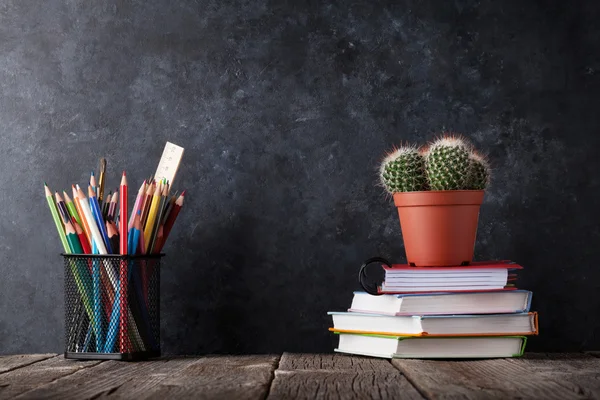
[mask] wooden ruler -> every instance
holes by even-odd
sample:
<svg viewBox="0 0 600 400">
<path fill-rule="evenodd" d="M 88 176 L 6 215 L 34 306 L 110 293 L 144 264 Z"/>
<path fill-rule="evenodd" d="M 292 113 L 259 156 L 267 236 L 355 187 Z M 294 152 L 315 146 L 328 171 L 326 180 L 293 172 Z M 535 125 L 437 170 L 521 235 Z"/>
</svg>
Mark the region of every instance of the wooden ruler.
<svg viewBox="0 0 600 400">
<path fill-rule="evenodd" d="M 183 155 L 184 148 L 167 141 L 154 176 L 155 181 L 157 181 L 166 178 L 169 183 L 170 187 L 172 187 L 174 179 Z"/>
</svg>

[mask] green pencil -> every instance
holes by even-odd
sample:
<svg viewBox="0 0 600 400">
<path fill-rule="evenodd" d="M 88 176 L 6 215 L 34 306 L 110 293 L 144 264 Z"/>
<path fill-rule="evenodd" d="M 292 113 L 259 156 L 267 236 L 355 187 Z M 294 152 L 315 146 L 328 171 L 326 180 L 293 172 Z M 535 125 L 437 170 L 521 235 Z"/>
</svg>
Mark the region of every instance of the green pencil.
<svg viewBox="0 0 600 400">
<path fill-rule="evenodd" d="M 62 243 L 63 247 L 65 253 L 70 253 L 70 247 L 66 238 L 64 230 L 53 198 L 52 193 L 46 183 L 44 181 L 45 193 L 50 210 L 58 233 Z"/>
<path fill-rule="evenodd" d="M 82 222 L 78 213 L 76 207 L 74 203 L 65 191 L 63 191 L 63 194 L 64 200 L 70 215 L 74 218 L 79 226 L 83 228 Z"/>
<path fill-rule="evenodd" d="M 89 319 L 92 323 L 92 327 L 95 334 L 98 334 L 97 327 L 95 323 L 95 317 L 92 309 L 91 278 L 86 276 L 88 272 L 87 269 L 78 262 L 70 259 L 69 264 L 73 275 L 85 309 Z M 79 239 L 71 222 L 69 220 L 65 226 L 66 230 L 66 238 L 71 249 L 69 252 L 73 254 L 79 254 L 83 253 Z"/>
</svg>

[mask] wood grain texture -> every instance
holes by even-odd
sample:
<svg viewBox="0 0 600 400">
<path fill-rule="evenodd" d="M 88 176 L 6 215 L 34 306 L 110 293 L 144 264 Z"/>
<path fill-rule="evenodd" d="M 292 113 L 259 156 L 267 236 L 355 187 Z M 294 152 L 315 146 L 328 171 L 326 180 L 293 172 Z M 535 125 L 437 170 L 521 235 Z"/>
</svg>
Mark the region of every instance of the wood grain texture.
<svg viewBox="0 0 600 400">
<path fill-rule="evenodd" d="M 264 399 L 268 391 L 279 357 L 267 355 L 253 355 L 249 356 L 213 356 L 200 358 L 192 365 L 168 376 L 144 398 L 155 399 L 167 399 L 171 398 L 182 399 L 188 398 L 199 399 Z"/>
<path fill-rule="evenodd" d="M 0 374 L 19 368 L 56 356 L 53 352 L 52 354 L 28 354 L 12 355 L 0 356 Z"/>
<path fill-rule="evenodd" d="M 45 398 L 68 399 L 82 399 L 95 398 L 110 394 L 118 390 L 121 386 L 134 379 L 141 379 L 162 363 L 167 362 L 163 360 L 161 361 L 152 361 L 131 363 L 118 361 L 105 361 L 95 366 L 81 370 L 72 374 L 40 386 L 17 397 L 21 399 L 34 399 Z M 66 360 L 67 362 L 80 363 L 80 361 L 72 360 Z"/>
<path fill-rule="evenodd" d="M 92 369 L 73 374 L 38 387 L 18 398 L 58 398 L 62 399 L 101 398 L 128 399 L 134 398 L 138 399 L 151 397 L 154 392 L 161 389 L 161 382 L 191 365 L 201 361 L 196 357 L 176 357 L 174 358 L 132 363 L 116 361 L 106 361 Z M 71 359 L 65 362 L 73 362 Z"/>
<path fill-rule="evenodd" d="M 525 358 L 486 360 L 454 361 L 428 360 L 410 360 L 398 359 L 391 361 L 413 384 L 422 394 L 431 399 L 512 399 L 516 398 L 559 399 L 600 398 L 600 359 L 584 354 L 528 354 Z"/>
<path fill-rule="evenodd" d="M 22 367 L 0 375 L 0 399 L 6 399 L 14 397 L 40 386 L 72 374 L 82 369 L 92 367 L 100 363 L 100 361 L 95 361 L 75 362 L 71 360 L 66 360 L 60 355 Z"/>
<path fill-rule="evenodd" d="M 296 354 L 284 353 L 275 374 L 268 398 L 273 399 L 285 399 L 289 398 L 300 399 L 335 399 L 339 398 L 350 399 L 387 399 L 391 398 L 422 399 L 420 395 L 404 376 L 393 367 L 388 360 L 337 354 Z"/>
</svg>

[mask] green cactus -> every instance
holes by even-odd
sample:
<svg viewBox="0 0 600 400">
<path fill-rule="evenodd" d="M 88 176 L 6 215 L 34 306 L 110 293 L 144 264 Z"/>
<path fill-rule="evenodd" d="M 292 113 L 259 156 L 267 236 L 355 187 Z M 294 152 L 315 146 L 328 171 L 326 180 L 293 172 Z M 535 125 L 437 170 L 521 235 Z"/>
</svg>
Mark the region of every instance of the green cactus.
<svg viewBox="0 0 600 400">
<path fill-rule="evenodd" d="M 388 155 L 383 161 L 380 168 L 380 178 L 387 191 L 392 193 L 428 190 L 427 179 L 425 173 L 425 159 L 418 149 L 412 146 L 403 146 Z"/>
<path fill-rule="evenodd" d="M 468 178 L 467 189 L 472 190 L 485 190 L 490 180 L 490 169 L 489 164 L 485 158 L 478 153 L 473 150 L 469 155 L 469 173 Z"/>
<path fill-rule="evenodd" d="M 439 138 L 430 145 L 426 152 L 426 174 L 431 190 L 462 190 L 467 188 L 470 163 L 469 159 L 470 147 L 468 143 L 463 139 L 454 136 Z"/>
</svg>

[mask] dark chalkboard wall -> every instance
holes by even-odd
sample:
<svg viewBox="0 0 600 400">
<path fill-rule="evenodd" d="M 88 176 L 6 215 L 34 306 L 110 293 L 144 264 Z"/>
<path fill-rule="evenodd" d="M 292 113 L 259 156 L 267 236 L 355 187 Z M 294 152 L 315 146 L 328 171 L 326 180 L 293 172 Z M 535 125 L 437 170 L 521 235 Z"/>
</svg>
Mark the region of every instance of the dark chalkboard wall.
<svg viewBox="0 0 600 400">
<path fill-rule="evenodd" d="M 377 166 L 384 152 L 402 141 L 425 142 L 444 129 L 463 133 L 489 155 L 496 173 L 481 210 L 476 259 L 511 259 L 525 266 L 520 286 L 534 291 L 533 309 L 540 311 L 541 335 L 530 341 L 529 351 L 600 349 L 599 141 L 600 123 L 600 31 L 598 2 L 484 1 L 314 1 L 62 1 L 7 0 L 0 5 L 0 353 L 63 351 L 62 250 L 43 196 L 43 180 L 54 190 L 85 183 L 101 156 L 108 158 L 109 188 L 117 187 L 119 171 L 126 169 L 132 185 L 130 203 L 142 179 L 153 173 L 167 139 L 187 149 L 174 188 L 188 190 L 187 203 L 167 245 L 162 285 L 162 336 L 165 353 L 255 353 L 290 351 L 327 352 L 335 348 L 326 311 L 346 309 L 357 286 L 356 271 L 364 258 L 380 254 L 396 262 L 405 262 L 398 217 L 392 203 L 377 185 Z"/>
</svg>

